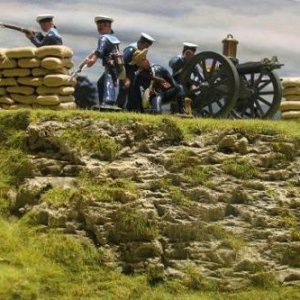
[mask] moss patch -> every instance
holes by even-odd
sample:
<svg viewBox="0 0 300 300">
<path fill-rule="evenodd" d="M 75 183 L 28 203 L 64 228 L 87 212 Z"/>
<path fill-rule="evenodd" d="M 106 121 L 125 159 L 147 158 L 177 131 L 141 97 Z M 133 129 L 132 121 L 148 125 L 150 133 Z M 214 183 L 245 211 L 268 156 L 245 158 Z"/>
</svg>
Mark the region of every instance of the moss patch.
<svg viewBox="0 0 300 300">
<path fill-rule="evenodd" d="M 253 179 L 258 177 L 259 175 L 259 171 L 257 167 L 243 159 L 233 158 L 235 159 L 228 159 L 223 162 L 221 167 L 222 169 L 225 173 L 233 176 L 240 179 Z"/>
</svg>

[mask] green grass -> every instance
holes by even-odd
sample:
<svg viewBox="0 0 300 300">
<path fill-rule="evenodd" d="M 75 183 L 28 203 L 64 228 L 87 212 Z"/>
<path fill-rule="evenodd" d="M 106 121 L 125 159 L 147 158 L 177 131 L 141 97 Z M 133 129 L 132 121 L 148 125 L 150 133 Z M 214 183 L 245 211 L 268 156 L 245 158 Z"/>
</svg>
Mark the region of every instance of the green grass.
<svg viewBox="0 0 300 300">
<path fill-rule="evenodd" d="M 226 159 L 222 164 L 221 168 L 225 173 L 233 176 L 240 179 L 254 179 L 258 177 L 259 175 L 259 171 L 257 167 L 250 163 L 245 160 L 236 158 L 229 158 L 231 159 Z"/>
<path fill-rule="evenodd" d="M 117 179 L 111 180 L 107 179 L 104 181 L 96 178 L 93 175 L 86 172 L 81 172 L 80 177 L 79 175 L 78 191 L 86 199 L 92 199 L 98 202 L 116 202 L 125 203 L 136 200 L 139 194 L 138 190 L 134 182 L 126 179 Z"/>
<path fill-rule="evenodd" d="M 121 242 L 132 241 L 150 241 L 154 239 L 158 234 L 158 230 L 156 225 L 146 215 L 133 209 L 129 209 L 125 210 L 123 209 L 117 212 L 117 221 L 114 226 L 114 227 L 111 231 L 111 240 L 116 242 L 117 241 Z"/>
<path fill-rule="evenodd" d="M 4 148 L 0 148 L 0 177 L 2 184 L 9 184 L 15 186 L 20 184 L 26 177 L 30 177 L 32 173 L 31 164 L 26 154 L 20 150 L 11 148 L 9 149 Z"/>
<path fill-rule="evenodd" d="M 290 300 L 299 299 L 300 289 L 294 288 L 282 288 L 271 285 L 265 286 L 267 280 L 265 274 L 253 280 L 257 286 L 264 282 L 264 289 L 250 289 L 246 291 L 233 293 L 222 293 L 217 291 L 217 287 L 208 282 L 198 270 L 192 268 L 188 270 L 187 275 L 182 281 L 176 280 L 167 281 L 154 286 L 149 285 L 146 276 L 126 276 L 103 265 L 103 254 L 88 241 L 79 239 L 72 236 L 64 235 L 55 232 L 41 233 L 21 222 L 10 223 L 0 219 L 0 299 L 7 299 L 144 299 L 237 299 L 241 300 L 252 299 L 285 299 Z"/>
<path fill-rule="evenodd" d="M 166 169 L 173 174 L 182 174 L 182 181 L 188 183 L 191 187 L 196 186 L 203 185 L 209 181 L 210 175 L 210 167 L 202 164 L 201 160 L 197 156 L 193 151 L 185 149 L 177 149 L 164 164 Z"/>
<path fill-rule="evenodd" d="M 113 138 L 102 136 L 96 132 L 90 130 L 86 130 L 78 128 L 73 129 L 66 129 L 63 133 L 59 140 L 62 144 L 66 144 L 70 147 L 74 148 L 81 153 L 87 155 L 91 155 L 95 158 L 101 159 L 109 161 L 113 161 L 116 157 L 121 147 Z"/>
<path fill-rule="evenodd" d="M 71 199 L 76 192 L 76 190 L 74 189 L 70 189 L 54 188 L 45 192 L 42 196 L 40 200 L 42 202 L 47 203 L 48 206 L 52 208 L 58 208 L 62 206 L 67 206 L 69 203 Z"/>
<path fill-rule="evenodd" d="M 30 123 L 36 123 L 46 120 L 54 120 L 62 122 L 76 120 L 103 120 L 120 128 L 136 122 L 150 127 L 153 132 L 159 131 L 163 136 L 163 141 L 175 146 L 196 136 L 220 130 L 229 130 L 249 135 L 263 134 L 276 135 L 283 138 L 287 137 L 300 141 L 300 123 L 279 121 L 243 120 L 239 121 L 208 119 L 182 119 L 172 116 L 156 116 L 136 114 L 104 113 L 85 111 L 67 111 L 63 112 L 43 111 L 26 111 L 6 112 L 0 111 L 0 214 L 9 217 L 10 221 L 0 219 L 0 299 L 173 299 L 232 299 L 236 300 L 255 299 L 259 300 L 300 299 L 300 288 L 274 286 L 273 278 L 262 270 L 250 279 L 256 288 L 234 293 L 224 293 L 205 279 L 199 270 L 191 269 L 183 280 L 168 280 L 161 278 L 162 283 L 153 286 L 148 283 L 161 275 L 154 270 L 149 268 L 149 274 L 134 276 L 126 276 L 118 271 L 104 266 L 105 254 L 87 239 L 63 234 L 53 231 L 43 232 L 37 227 L 32 227 L 22 219 L 18 221 L 10 218 L 8 190 L 17 188 L 31 173 L 31 166 L 27 156 L 27 135 L 26 130 Z M 43 195 L 41 200 L 56 208 L 69 204 L 77 193 L 90 199 L 100 202 L 117 202 L 126 203 L 136 200 L 139 194 L 135 184 L 124 179 L 104 182 L 90 175 L 81 174 L 77 188 L 67 190 L 53 189 L 48 191 Z M 191 186 L 208 183 L 210 176 L 210 170 L 206 168 L 193 152 L 186 150 L 179 150 L 171 159 L 167 167 L 172 176 L 153 183 L 151 187 L 154 191 L 166 188 L 173 196 L 173 200 L 180 204 L 185 203 L 187 197 L 182 190 L 174 188 L 182 178 L 178 172 L 183 173 L 184 183 Z M 125 240 L 136 241 L 145 240 L 152 241 L 157 237 L 158 227 L 148 215 L 139 213 L 134 210 L 118 211 L 118 221 L 112 231 L 112 238 L 119 241 Z M 86 131 L 68 130 L 60 141 L 88 156 L 92 151 L 99 158 L 109 161 L 116 160 L 120 146 L 113 138 L 100 136 Z M 180 241 L 189 236 L 185 241 L 218 239 L 221 247 L 226 247 L 236 251 L 242 248 L 245 242 L 237 238 L 220 226 L 207 228 L 175 228 L 169 238 Z M 256 178 L 257 170 L 246 163 L 230 162 L 227 170 L 239 178 Z M 299 247 L 290 245 L 283 256 L 281 261 L 293 267 L 299 267 Z M 288 160 L 292 158 L 292 150 L 288 145 L 281 143 L 274 145 L 274 149 Z M 297 233 L 293 220 L 287 219 L 283 222 L 294 230 L 295 240 Z M 147 140 L 147 132 L 139 132 L 139 138 Z"/>
<path fill-rule="evenodd" d="M 243 248 L 246 244 L 246 242 L 239 237 L 232 233 L 226 230 L 225 228 L 218 224 L 211 224 L 213 225 L 209 225 L 205 228 L 205 232 L 208 236 L 210 235 L 217 239 L 221 241 L 221 246 L 224 247 L 231 249 L 237 252 Z"/>
<path fill-rule="evenodd" d="M 191 119 L 183 119 L 173 116 L 159 116 L 143 114 L 127 113 L 105 113 L 90 111 L 81 111 L 77 110 L 73 111 L 64 111 L 58 112 L 42 110 L 28 111 L 19 110 L 14 112 L 1 112 L 0 117 L 0 122 L 1 124 L 3 119 L 17 119 L 19 124 L 23 127 L 27 124 L 28 120 L 35 123 L 44 120 L 68 121 L 72 118 L 78 118 L 88 120 L 99 120 L 108 119 L 110 122 L 118 124 L 121 126 L 129 123 L 133 121 L 137 121 L 149 125 L 160 125 L 163 119 L 168 119 L 176 121 L 177 126 L 182 132 L 185 139 L 192 136 L 218 130 L 225 130 L 229 129 L 238 132 L 250 134 L 285 135 L 298 139 L 300 141 L 300 122 L 284 121 L 258 120 L 237 120 L 215 119 L 203 119 L 199 118 Z"/>
</svg>

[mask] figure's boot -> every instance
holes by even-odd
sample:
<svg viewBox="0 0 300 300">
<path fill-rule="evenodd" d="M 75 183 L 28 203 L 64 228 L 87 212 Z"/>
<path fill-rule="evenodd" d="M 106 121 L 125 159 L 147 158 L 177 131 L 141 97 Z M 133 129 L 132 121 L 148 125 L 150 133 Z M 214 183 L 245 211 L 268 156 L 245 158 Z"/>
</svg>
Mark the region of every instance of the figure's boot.
<svg viewBox="0 0 300 300">
<path fill-rule="evenodd" d="M 158 95 L 159 96 L 154 97 L 151 101 L 152 107 L 152 112 L 155 114 L 161 114 L 162 112 L 162 97 Z"/>
<path fill-rule="evenodd" d="M 185 114 L 184 105 L 184 101 L 183 97 L 181 97 L 177 100 L 178 106 L 178 113 L 181 115 Z"/>
<path fill-rule="evenodd" d="M 184 100 L 184 111 L 186 115 L 192 116 L 192 99 L 187 97 L 185 97 Z"/>
</svg>

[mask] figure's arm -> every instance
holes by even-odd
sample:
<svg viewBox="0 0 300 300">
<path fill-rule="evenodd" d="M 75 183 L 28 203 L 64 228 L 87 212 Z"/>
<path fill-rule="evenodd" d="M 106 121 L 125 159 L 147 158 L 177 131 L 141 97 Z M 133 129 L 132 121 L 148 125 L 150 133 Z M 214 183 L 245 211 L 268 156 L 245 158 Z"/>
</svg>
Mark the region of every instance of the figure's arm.
<svg viewBox="0 0 300 300">
<path fill-rule="evenodd" d="M 45 37 L 44 37 L 42 33 L 39 33 L 35 35 L 34 34 L 33 32 L 28 32 L 27 34 L 26 32 L 26 37 L 30 39 L 30 40 L 36 47 L 40 47 L 43 46 L 43 42 Z"/>
<path fill-rule="evenodd" d="M 87 66 L 87 67 L 91 67 L 95 64 L 99 57 L 99 59 L 101 59 L 103 58 L 105 49 L 106 47 L 106 41 L 105 37 L 100 37 L 98 42 L 98 46 L 97 49 L 86 58 L 85 62 Z"/>
<path fill-rule="evenodd" d="M 135 49 L 132 47 L 126 47 L 123 52 L 123 57 L 125 66 L 126 74 L 129 74 L 131 70 L 130 70 L 133 66 L 128 64 L 132 61 L 132 60 Z M 131 83 L 129 78 L 127 76 L 124 82 L 124 83 L 127 88 L 129 87 Z"/>
</svg>

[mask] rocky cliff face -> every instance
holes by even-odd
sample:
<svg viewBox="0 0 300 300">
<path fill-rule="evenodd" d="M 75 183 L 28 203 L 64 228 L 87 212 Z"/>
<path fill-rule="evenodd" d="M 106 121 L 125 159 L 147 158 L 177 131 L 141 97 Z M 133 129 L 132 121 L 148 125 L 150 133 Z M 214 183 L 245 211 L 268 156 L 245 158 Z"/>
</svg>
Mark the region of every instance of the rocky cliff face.
<svg viewBox="0 0 300 300">
<path fill-rule="evenodd" d="M 193 272 L 203 276 L 202 284 L 212 284 L 227 290 L 232 290 L 254 285 L 264 287 L 278 281 L 288 284 L 300 283 L 300 233 L 299 229 L 300 211 L 300 146 L 298 139 L 267 128 L 267 124 L 258 124 L 250 127 L 236 126 L 201 126 L 201 121 L 180 120 L 182 126 L 177 124 L 175 119 L 157 119 L 153 122 L 145 122 L 137 117 L 119 119 L 107 117 L 103 119 L 74 115 L 67 118 L 41 118 L 22 129 L 26 146 L 26 153 L 32 167 L 30 172 L 15 191 L 8 191 L 7 196 L 11 202 L 10 212 L 21 218 L 26 218 L 46 231 L 53 228 L 81 237 L 90 239 L 102 250 L 105 264 L 122 269 L 126 274 L 147 272 L 153 282 L 171 278 L 184 278 L 185 274 Z M 187 137 L 186 128 L 190 131 Z"/>
</svg>

